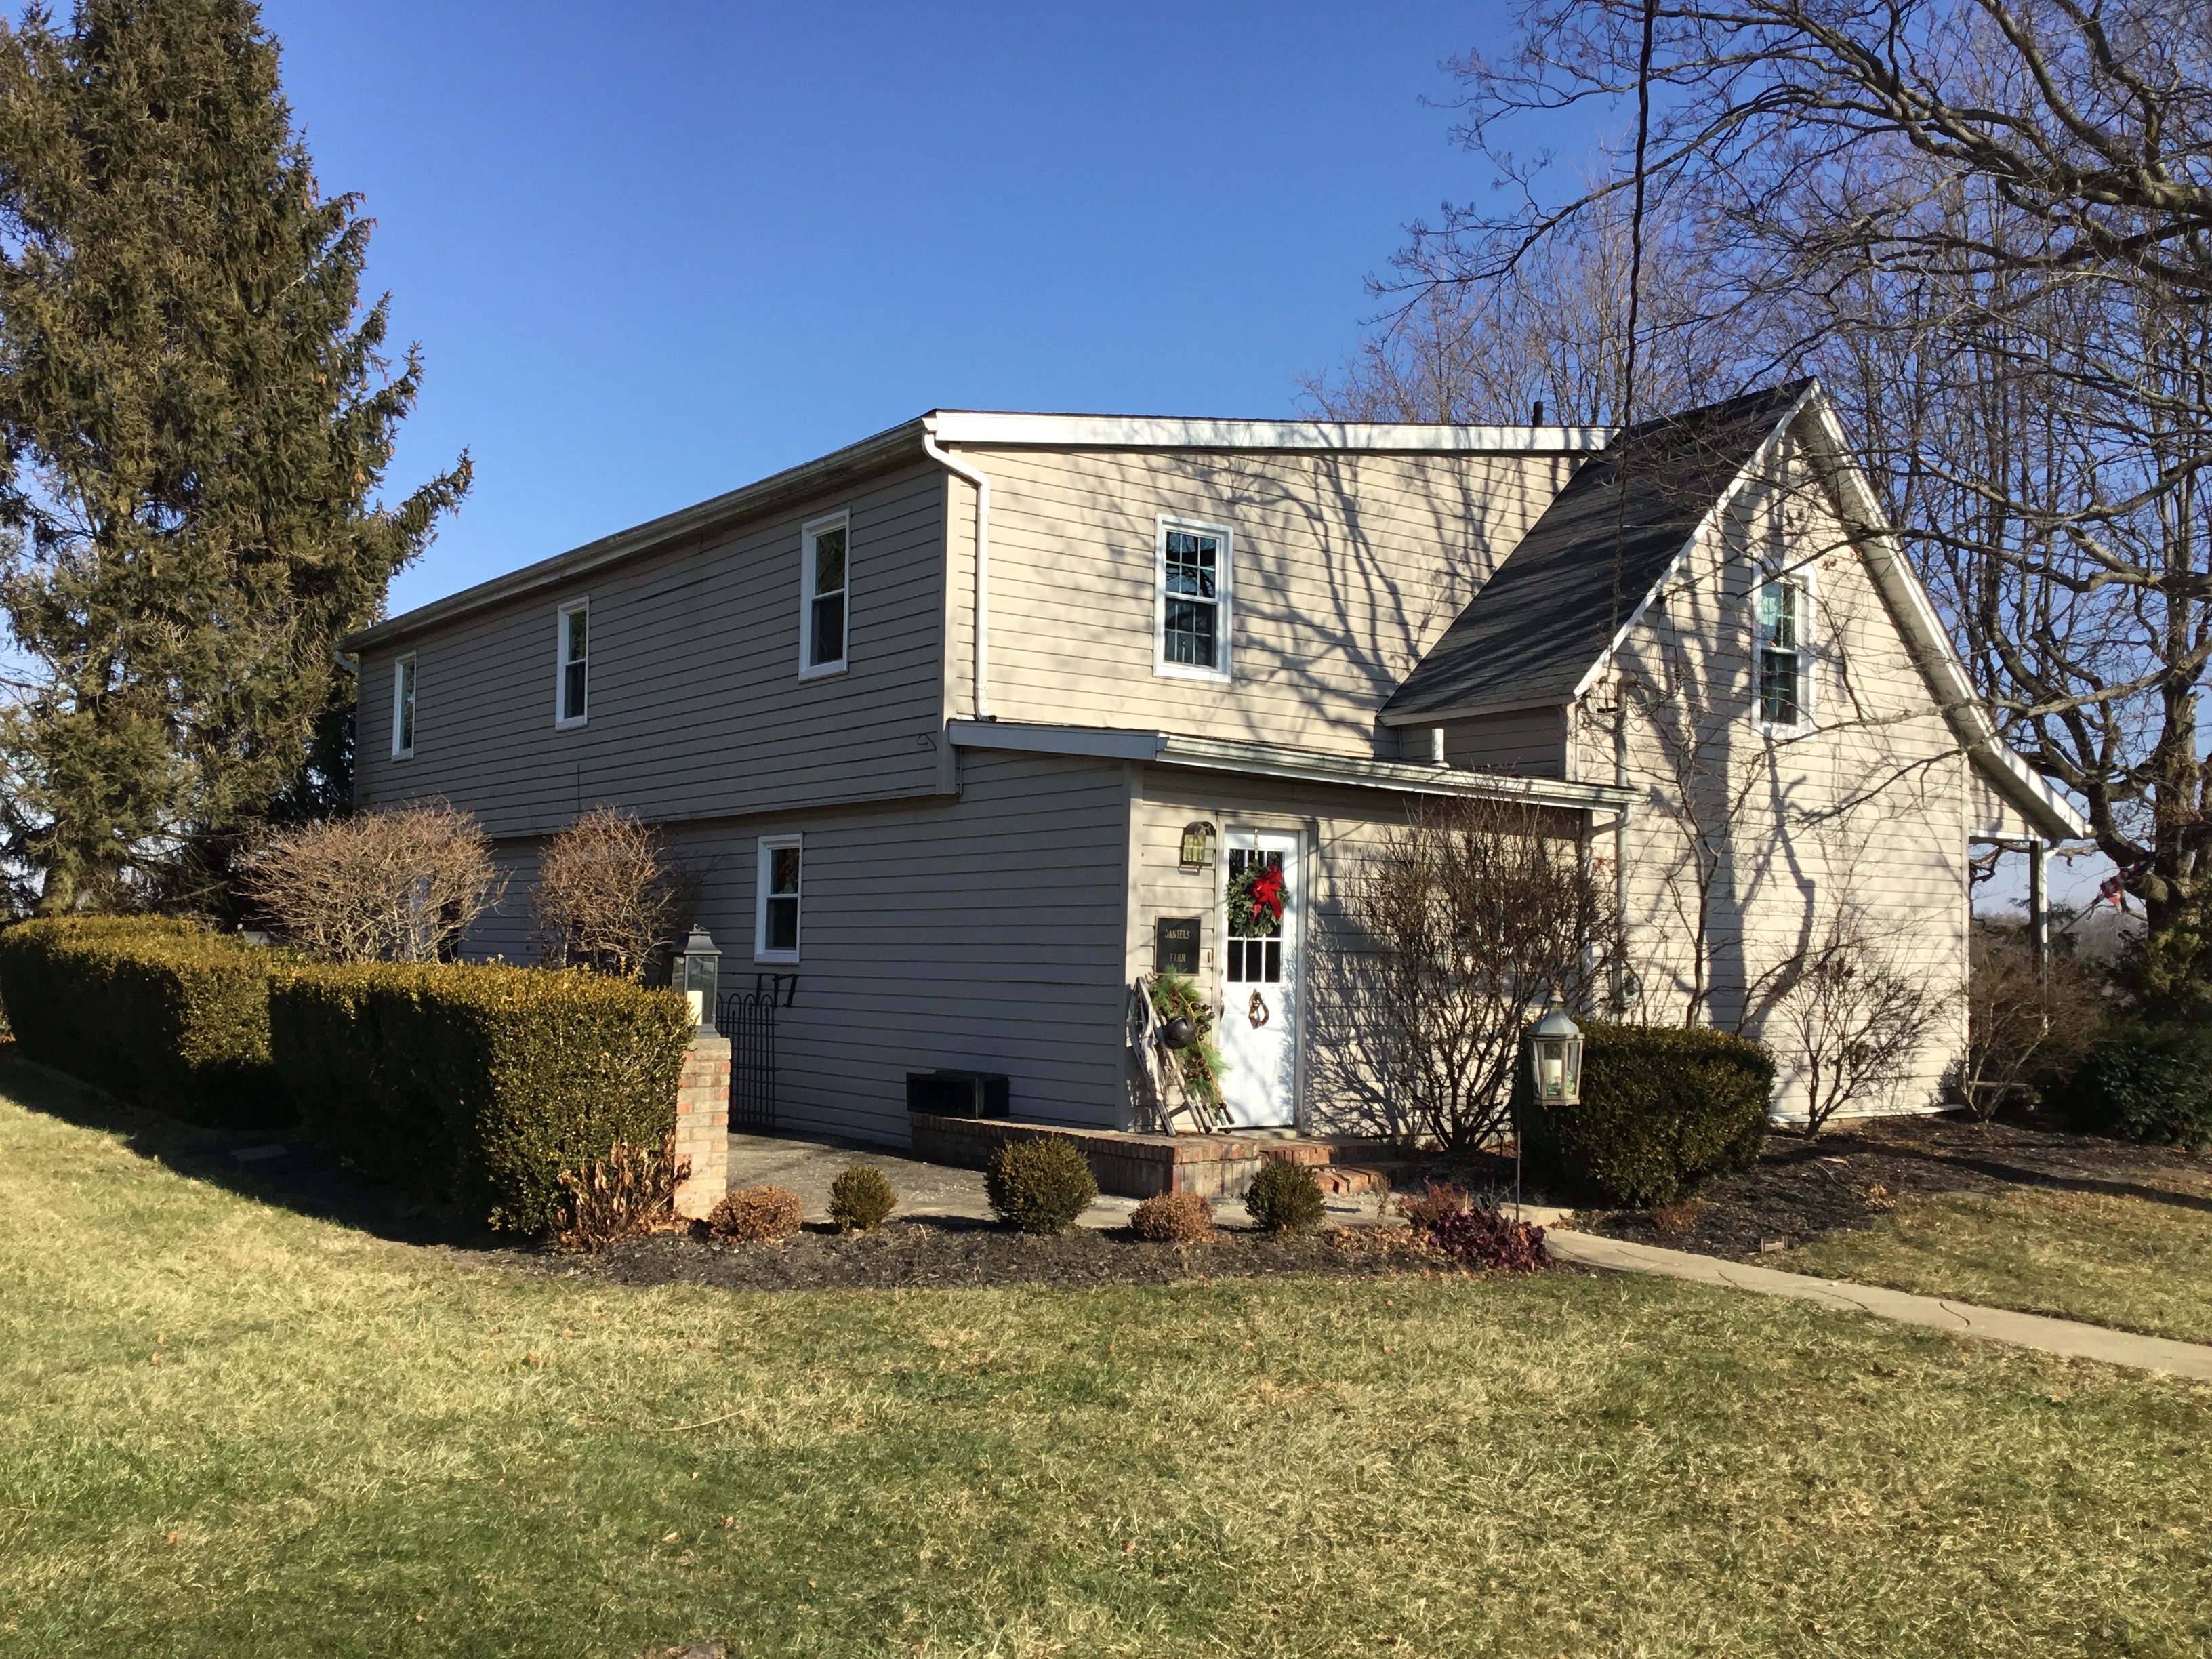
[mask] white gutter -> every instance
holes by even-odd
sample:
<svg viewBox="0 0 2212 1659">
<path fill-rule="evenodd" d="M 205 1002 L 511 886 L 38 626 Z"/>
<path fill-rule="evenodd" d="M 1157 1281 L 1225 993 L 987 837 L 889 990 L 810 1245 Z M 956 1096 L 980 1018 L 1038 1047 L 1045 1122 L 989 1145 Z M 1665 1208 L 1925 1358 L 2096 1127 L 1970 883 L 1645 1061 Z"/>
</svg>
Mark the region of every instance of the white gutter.
<svg viewBox="0 0 2212 1659">
<path fill-rule="evenodd" d="M 988 475 L 951 457 L 939 447 L 935 436 L 936 416 L 924 421 L 921 443 L 927 455 L 974 486 L 976 493 L 973 584 L 974 594 L 972 715 L 978 720 L 992 720 L 988 702 L 988 611 L 990 482 Z"/>
</svg>

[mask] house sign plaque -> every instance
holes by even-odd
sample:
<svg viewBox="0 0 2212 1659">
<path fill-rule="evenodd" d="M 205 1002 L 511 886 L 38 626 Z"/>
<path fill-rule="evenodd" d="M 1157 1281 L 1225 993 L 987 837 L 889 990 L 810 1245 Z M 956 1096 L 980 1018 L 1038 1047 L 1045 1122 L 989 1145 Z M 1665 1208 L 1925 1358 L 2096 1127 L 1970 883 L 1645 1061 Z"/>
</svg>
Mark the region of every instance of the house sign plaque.
<svg viewBox="0 0 2212 1659">
<path fill-rule="evenodd" d="M 1195 975 L 1199 969 L 1200 923 L 1200 917 L 1160 917 L 1155 919 L 1155 973 L 1173 972 Z"/>
</svg>

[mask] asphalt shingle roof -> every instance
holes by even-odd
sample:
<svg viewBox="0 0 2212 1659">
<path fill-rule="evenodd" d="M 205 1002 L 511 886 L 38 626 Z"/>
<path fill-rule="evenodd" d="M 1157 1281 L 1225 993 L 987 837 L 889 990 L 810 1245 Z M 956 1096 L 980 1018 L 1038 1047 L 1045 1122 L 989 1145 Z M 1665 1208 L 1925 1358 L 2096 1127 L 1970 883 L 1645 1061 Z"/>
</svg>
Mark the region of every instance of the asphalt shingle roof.
<svg viewBox="0 0 2212 1659">
<path fill-rule="evenodd" d="M 1660 580 L 1698 523 L 1812 384 L 1802 380 L 1632 427 L 1584 464 L 1384 706 L 1385 716 L 1407 717 L 1566 702 L 1622 623 Z"/>
</svg>

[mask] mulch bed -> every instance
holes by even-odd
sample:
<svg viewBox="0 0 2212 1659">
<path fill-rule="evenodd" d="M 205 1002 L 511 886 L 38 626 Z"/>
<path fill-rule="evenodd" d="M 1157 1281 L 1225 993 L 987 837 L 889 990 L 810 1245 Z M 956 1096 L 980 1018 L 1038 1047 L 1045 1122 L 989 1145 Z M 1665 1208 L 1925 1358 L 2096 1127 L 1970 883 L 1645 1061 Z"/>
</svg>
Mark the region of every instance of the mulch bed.
<svg viewBox="0 0 2212 1659">
<path fill-rule="evenodd" d="M 1717 1179 L 1698 1194 L 1698 1201 L 1659 1218 L 1641 1210 L 1581 1214 L 1574 1224 L 1583 1231 L 1734 1259 L 1807 1242 L 1824 1233 L 1870 1226 L 1898 1196 L 1942 1194 L 1995 1194 L 2021 1186 L 2117 1195 L 2195 1194 L 2212 1212 L 2212 1157 L 2076 1133 L 2024 1121 L 1980 1123 L 1961 1115 L 1880 1120 L 1827 1132 L 1811 1142 L 1785 1132 L 1771 1135 L 1759 1163 L 1749 1170 Z"/>
<path fill-rule="evenodd" d="M 933 1217 L 900 1220 L 868 1232 L 847 1235 L 813 1226 L 780 1244 L 710 1243 L 674 1234 L 628 1241 L 592 1258 L 541 1258 L 548 1270 L 632 1285 L 680 1283 L 757 1291 L 972 1288 L 1023 1284 L 1056 1290 L 1301 1274 L 1360 1278 L 1415 1272 L 1458 1272 L 1435 1255 L 1414 1248 L 1406 1228 L 1273 1235 L 1222 1231 L 1205 1243 L 1185 1246 L 1142 1242 L 1123 1230 L 1079 1229 L 1060 1236 L 1028 1236 L 987 1222 Z"/>
</svg>

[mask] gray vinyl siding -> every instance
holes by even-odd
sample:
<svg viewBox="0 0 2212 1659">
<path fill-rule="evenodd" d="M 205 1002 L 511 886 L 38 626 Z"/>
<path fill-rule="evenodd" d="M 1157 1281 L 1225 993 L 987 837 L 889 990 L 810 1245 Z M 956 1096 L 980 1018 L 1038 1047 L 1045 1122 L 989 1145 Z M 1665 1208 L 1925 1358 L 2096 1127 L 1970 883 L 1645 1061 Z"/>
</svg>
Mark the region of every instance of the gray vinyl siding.
<svg viewBox="0 0 2212 1659">
<path fill-rule="evenodd" d="M 811 803 L 909 797 L 936 788 L 943 704 L 944 473 L 933 465 L 916 464 L 756 521 L 687 541 L 364 654 L 362 668 L 356 800 L 364 806 L 438 797 L 475 811 L 496 837 L 550 834 L 588 806 L 608 802 L 660 823 L 784 809 Z M 800 524 L 842 507 L 851 512 L 848 670 L 803 682 L 798 678 Z M 590 720 L 583 726 L 555 729 L 556 614 L 561 605 L 590 599 Z M 390 757 L 392 661 L 410 650 L 417 656 L 416 741 L 411 759 Z"/>
<path fill-rule="evenodd" d="M 779 1122 L 785 1130 L 890 1145 L 905 1145 L 904 1074 L 942 1066 L 1007 1073 L 1015 1116 L 1036 1121 L 1115 1127 L 1126 1095 L 1121 1054 L 1126 990 L 1121 938 L 1129 793 L 1121 764 L 974 751 L 962 757 L 962 794 L 906 803 L 832 805 L 720 823 L 675 825 L 668 834 L 668 852 L 702 877 L 698 917 L 722 951 L 722 989 L 751 989 L 758 975 L 796 975 L 793 1005 L 778 1016 Z M 754 961 L 757 851 L 760 836 L 794 833 L 804 836 L 800 960 L 795 965 Z M 533 842 L 501 849 L 517 875 L 507 906 L 471 933 L 471 956 L 527 952 L 527 888 L 537 851 Z"/>
</svg>

